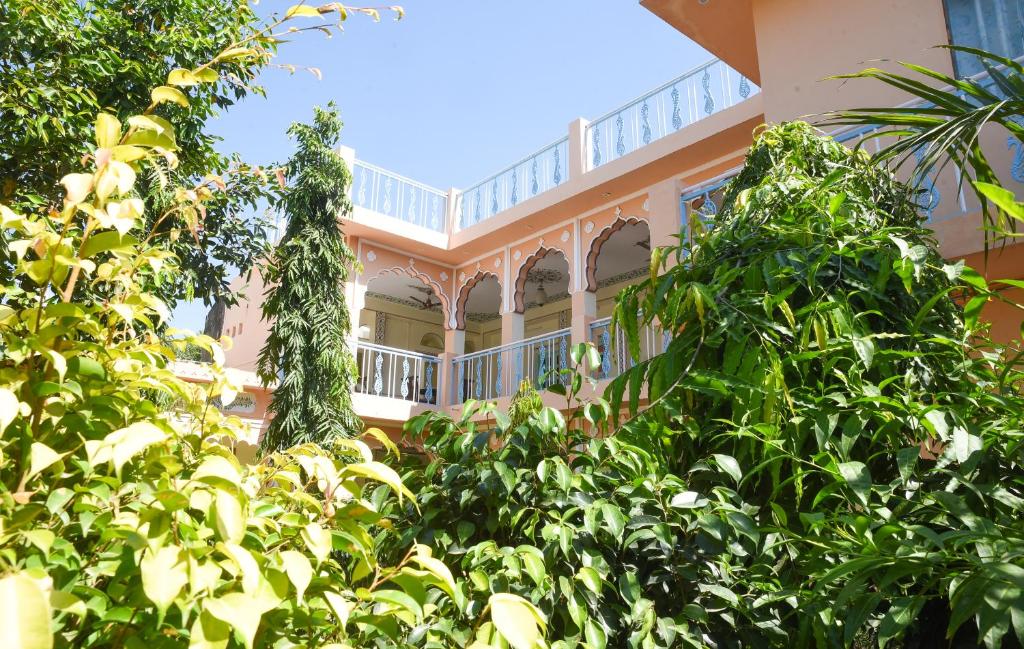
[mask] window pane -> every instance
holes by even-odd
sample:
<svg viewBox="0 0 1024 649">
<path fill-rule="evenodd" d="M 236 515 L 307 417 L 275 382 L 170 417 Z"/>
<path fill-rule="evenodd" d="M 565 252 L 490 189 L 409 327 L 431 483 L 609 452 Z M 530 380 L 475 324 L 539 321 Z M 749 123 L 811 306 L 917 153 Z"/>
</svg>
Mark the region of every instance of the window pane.
<svg viewBox="0 0 1024 649">
<path fill-rule="evenodd" d="M 1011 58 L 1016 58 L 1024 54 L 1024 0 L 944 0 L 951 39 L 953 44 L 978 48 Z M 985 71 L 977 58 L 963 53 L 955 53 L 954 58 L 957 76 L 962 78 Z"/>
</svg>

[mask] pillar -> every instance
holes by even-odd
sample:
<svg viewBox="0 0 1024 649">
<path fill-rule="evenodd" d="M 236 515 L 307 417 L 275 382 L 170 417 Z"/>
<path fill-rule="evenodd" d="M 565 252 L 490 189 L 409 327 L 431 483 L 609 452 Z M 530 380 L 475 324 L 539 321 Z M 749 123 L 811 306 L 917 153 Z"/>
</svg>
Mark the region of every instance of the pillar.
<svg viewBox="0 0 1024 649">
<path fill-rule="evenodd" d="M 444 352 L 440 355 L 440 366 L 438 376 L 438 405 L 458 405 L 456 384 L 453 372 L 452 364 L 455 358 L 464 354 L 465 348 L 465 330 L 445 328 Z"/>
<path fill-rule="evenodd" d="M 590 325 L 596 319 L 597 307 L 597 300 L 596 293 L 583 289 L 571 292 L 572 315 L 571 324 L 571 335 L 570 339 L 573 346 L 582 343 L 590 342 Z"/>
<path fill-rule="evenodd" d="M 648 212 L 651 242 L 651 247 L 676 245 L 680 242 L 676 237 L 684 227 L 683 219 L 684 215 L 681 200 L 683 185 L 678 179 L 671 178 L 652 186 L 648 191 Z"/>
</svg>

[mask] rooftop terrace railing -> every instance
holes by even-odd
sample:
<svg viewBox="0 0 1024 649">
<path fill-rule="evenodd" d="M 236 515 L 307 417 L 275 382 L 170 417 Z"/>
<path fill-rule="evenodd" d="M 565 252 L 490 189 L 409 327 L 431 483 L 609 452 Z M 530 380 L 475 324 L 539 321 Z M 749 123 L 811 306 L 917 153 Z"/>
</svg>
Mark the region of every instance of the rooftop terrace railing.
<svg viewBox="0 0 1024 649">
<path fill-rule="evenodd" d="M 587 158 L 590 168 L 595 168 L 621 157 L 700 120 L 743 101 L 759 92 L 759 88 L 721 61 L 716 59 L 702 65 L 591 122 L 586 128 L 586 139 L 589 149 Z"/>
<path fill-rule="evenodd" d="M 356 206 L 438 232 L 445 232 L 447 228 L 448 202 L 448 193 L 399 175 L 358 159 L 353 166 L 353 183 L 352 188 L 353 202 Z"/>
<path fill-rule="evenodd" d="M 439 232 L 447 232 L 449 228 L 464 229 L 493 217 L 527 200 L 562 185 L 574 174 L 584 173 L 624 156 L 720 111 L 742 102 L 761 90 L 722 61 L 714 59 L 674 79 L 586 125 L 581 140 L 565 136 L 459 192 L 450 205 L 447 193 L 359 160 L 353 166 L 353 199 L 356 206 Z"/>
<path fill-rule="evenodd" d="M 532 154 L 461 192 L 458 226 L 464 228 L 493 216 L 514 206 L 520 202 L 556 187 L 569 178 L 568 157 L 568 137 L 564 137 Z"/>
</svg>

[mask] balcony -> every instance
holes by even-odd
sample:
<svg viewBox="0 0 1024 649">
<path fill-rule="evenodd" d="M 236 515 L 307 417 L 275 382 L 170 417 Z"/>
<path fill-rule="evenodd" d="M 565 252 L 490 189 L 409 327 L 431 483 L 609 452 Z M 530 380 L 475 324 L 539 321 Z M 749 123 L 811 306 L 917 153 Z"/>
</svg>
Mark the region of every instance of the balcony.
<svg viewBox="0 0 1024 649">
<path fill-rule="evenodd" d="M 653 144 L 757 95 L 761 89 L 718 59 L 713 59 L 590 122 L 578 120 L 568 135 L 529 154 L 512 164 L 464 189 L 447 191 L 431 187 L 360 160 L 353 160 L 353 203 L 360 212 L 355 219 L 359 223 L 415 238 L 418 232 L 424 234 L 426 243 L 445 249 L 448 244 L 436 235 L 451 235 L 503 214 L 514 208 Z M 404 226 L 415 225 L 418 230 L 410 231 Z"/>
</svg>

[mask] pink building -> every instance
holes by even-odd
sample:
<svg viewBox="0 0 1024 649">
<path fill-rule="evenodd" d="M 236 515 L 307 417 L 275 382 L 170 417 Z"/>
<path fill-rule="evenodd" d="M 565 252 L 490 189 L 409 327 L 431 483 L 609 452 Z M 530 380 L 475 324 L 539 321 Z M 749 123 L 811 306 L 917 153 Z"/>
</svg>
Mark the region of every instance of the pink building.
<svg viewBox="0 0 1024 649">
<path fill-rule="evenodd" d="M 358 338 L 353 343 L 360 371 L 354 403 L 367 424 L 393 430 L 411 415 L 426 409 L 457 408 L 467 399 L 496 399 L 503 406 L 522 378 L 537 378 L 567 363 L 570 344 L 593 341 L 602 353 L 602 365 L 594 370 L 604 380 L 616 375 L 629 361 L 610 340 L 608 326 L 616 292 L 648 271 L 650 247 L 674 243 L 690 213 L 715 214 L 723 185 L 738 170 L 757 126 L 843 108 L 900 105 L 908 98 L 874 81 L 823 81 L 827 76 L 857 71 L 882 59 L 910 61 L 962 76 L 976 74 L 970 63 L 932 46 L 949 42 L 978 46 L 1015 57 L 1024 54 L 1021 0 L 641 0 L 641 4 L 718 57 L 595 119 L 574 119 L 561 139 L 536 150 L 467 189 L 436 189 L 371 165 L 372 152 L 343 150 L 355 177 L 350 193 L 356 208 L 342 225 L 364 269 L 346 288 Z M 975 268 L 985 268 L 978 204 L 971 193 L 960 191 L 954 168 L 930 179 L 922 208 L 949 258 L 966 258 Z M 266 334 L 258 300 L 264 289 L 256 276 L 244 290 L 254 300 L 227 311 L 224 333 L 234 339 L 226 364 L 251 372 Z M 1024 195 L 1024 148 L 994 127 L 985 136 L 984 147 L 1009 188 Z M 992 253 L 986 265 L 991 278 L 1021 278 L 1024 268 L 1015 246 Z M 1021 318 L 994 306 L 987 314 L 998 338 L 1016 334 Z M 663 344 L 660 332 L 648 331 L 642 352 L 655 354 Z M 835 131 L 837 138 L 855 144 L 862 132 Z"/>
</svg>

